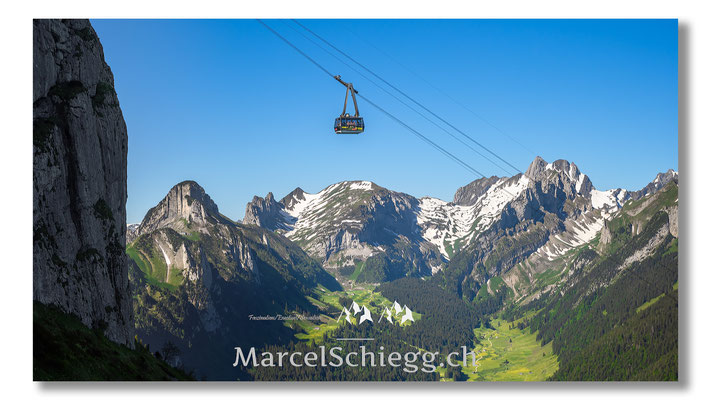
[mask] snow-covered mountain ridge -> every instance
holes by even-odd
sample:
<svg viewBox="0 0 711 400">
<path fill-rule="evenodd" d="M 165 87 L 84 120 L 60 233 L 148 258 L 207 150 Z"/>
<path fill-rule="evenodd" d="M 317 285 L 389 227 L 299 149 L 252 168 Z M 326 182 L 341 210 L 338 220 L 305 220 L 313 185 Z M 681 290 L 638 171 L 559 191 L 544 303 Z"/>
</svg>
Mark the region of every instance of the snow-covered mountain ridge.
<svg viewBox="0 0 711 400">
<path fill-rule="evenodd" d="M 255 197 L 247 206 L 244 222 L 259 225 L 283 234 L 300 245 L 310 254 L 332 269 L 347 266 L 361 267 L 361 263 L 378 254 L 390 258 L 395 254 L 404 261 L 419 263 L 419 267 L 405 273 L 429 274 L 440 269 L 459 251 L 480 241 L 495 240 L 492 233 L 511 229 L 525 231 L 537 223 L 543 223 L 546 215 L 555 216 L 556 222 L 548 225 L 545 239 L 530 255 L 550 260 L 592 240 L 604 226 L 604 221 L 609 218 L 628 200 L 635 200 L 653 193 L 678 176 L 674 170 L 659 174 L 645 189 L 633 192 L 623 189 L 600 191 L 594 188 L 589 177 L 581 172 L 575 164 L 564 160 L 548 163 L 537 156 L 525 173 L 510 177 L 493 177 L 479 179 L 459 189 L 451 202 L 429 197 L 418 198 L 386 189 L 368 181 L 349 181 L 333 184 L 316 193 L 307 193 L 298 188 L 277 203 L 270 192 L 265 198 Z"/>
</svg>

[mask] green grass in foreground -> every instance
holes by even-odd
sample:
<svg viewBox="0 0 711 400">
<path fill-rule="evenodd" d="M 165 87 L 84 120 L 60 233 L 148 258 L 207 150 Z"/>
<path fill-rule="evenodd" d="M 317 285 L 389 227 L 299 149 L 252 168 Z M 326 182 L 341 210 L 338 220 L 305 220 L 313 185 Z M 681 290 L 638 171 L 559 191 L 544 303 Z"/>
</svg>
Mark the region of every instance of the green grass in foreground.
<svg viewBox="0 0 711 400">
<path fill-rule="evenodd" d="M 530 333 L 526 330 L 510 329 L 511 323 L 504 320 L 495 319 L 490 323 L 494 329 L 478 328 L 474 330 L 481 343 L 474 348 L 477 355 L 476 366 L 465 366 L 462 371 L 468 376 L 470 381 L 544 381 L 558 369 L 557 357 L 553 353 L 551 342 L 542 347 L 536 339 L 535 333 Z M 444 380 L 445 368 L 440 368 L 441 379 Z M 519 321 L 514 321 L 513 326 Z"/>
<path fill-rule="evenodd" d="M 90 329 L 81 323 L 75 316 L 62 312 L 56 307 L 33 302 L 33 380 L 38 381 L 94 381 L 115 380 L 126 381 L 143 380 L 152 381 L 175 380 L 194 380 L 190 376 L 158 359 L 147 349 L 137 343 L 135 350 L 110 341 L 98 329 Z"/>
</svg>

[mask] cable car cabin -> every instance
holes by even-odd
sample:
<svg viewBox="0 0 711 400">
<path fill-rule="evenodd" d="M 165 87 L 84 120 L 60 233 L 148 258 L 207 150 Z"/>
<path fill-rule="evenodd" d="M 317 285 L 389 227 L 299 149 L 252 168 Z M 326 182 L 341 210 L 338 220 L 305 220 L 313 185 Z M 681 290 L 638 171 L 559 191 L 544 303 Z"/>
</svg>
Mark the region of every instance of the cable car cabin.
<svg viewBox="0 0 711 400">
<path fill-rule="evenodd" d="M 351 116 L 347 114 L 343 116 L 340 116 L 335 119 L 334 128 L 335 133 L 340 134 L 358 134 L 364 132 L 364 122 L 362 117 Z"/>
<path fill-rule="evenodd" d="M 360 117 L 356 98 L 357 91 L 353 87 L 352 83 L 347 83 L 341 80 L 340 74 L 333 77 L 346 87 L 346 93 L 343 110 L 340 116 L 335 119 L 334 126 L 334 130 L 336 134 L 358 134 L 364 132 L 364 122 L 362 117 Z M 351 115 L 346 112 L 349 93 L 352 97 L 353 103 L 355 110 L 355 115 Z"/>
</svg>

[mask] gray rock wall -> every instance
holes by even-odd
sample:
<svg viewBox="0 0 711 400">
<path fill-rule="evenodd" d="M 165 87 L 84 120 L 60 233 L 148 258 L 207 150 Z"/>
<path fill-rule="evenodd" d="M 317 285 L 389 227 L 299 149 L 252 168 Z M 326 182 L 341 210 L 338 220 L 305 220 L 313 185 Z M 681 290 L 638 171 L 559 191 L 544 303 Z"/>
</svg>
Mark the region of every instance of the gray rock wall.
<svg viewBox="0 0 711 400">
<path fill-rule="evenodd" d="M 95 32 L 87 20 L 34 20 L 33 26 L 33 300 L 58 306 L 65 311 L 76 315 L 88 326 L 101 329 L 113 341 L 133 345 L 134 326 L 125 253 L 127 181 L 127 130 L 114 88 L 113 74 L 104 60 L 103 49 Z"/>
</svg>

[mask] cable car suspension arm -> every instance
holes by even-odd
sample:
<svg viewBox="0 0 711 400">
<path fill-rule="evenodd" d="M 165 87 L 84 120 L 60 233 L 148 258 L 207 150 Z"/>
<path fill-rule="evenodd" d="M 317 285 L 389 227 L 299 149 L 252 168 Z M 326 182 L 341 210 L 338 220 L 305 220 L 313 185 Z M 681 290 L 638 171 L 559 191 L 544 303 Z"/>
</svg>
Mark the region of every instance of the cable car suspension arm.
<svg viewBox="0 0 711 400">
<path fill-rule="evenodd" d="M 356 94 L 358 94 L 358 91 L 354 89 L 352 83 L 347 83 L 342 80 L 340 75 L 336 75 L 332 77 L 347 88 L 346 93 L 342 115 L 345 115 L 346 111 L 347 102 L 349 93 L 351 94 L 354 105 L 355 111 L 355 117 L 359 117 L 359 111 L 356 99 Z"/>
</svg>

